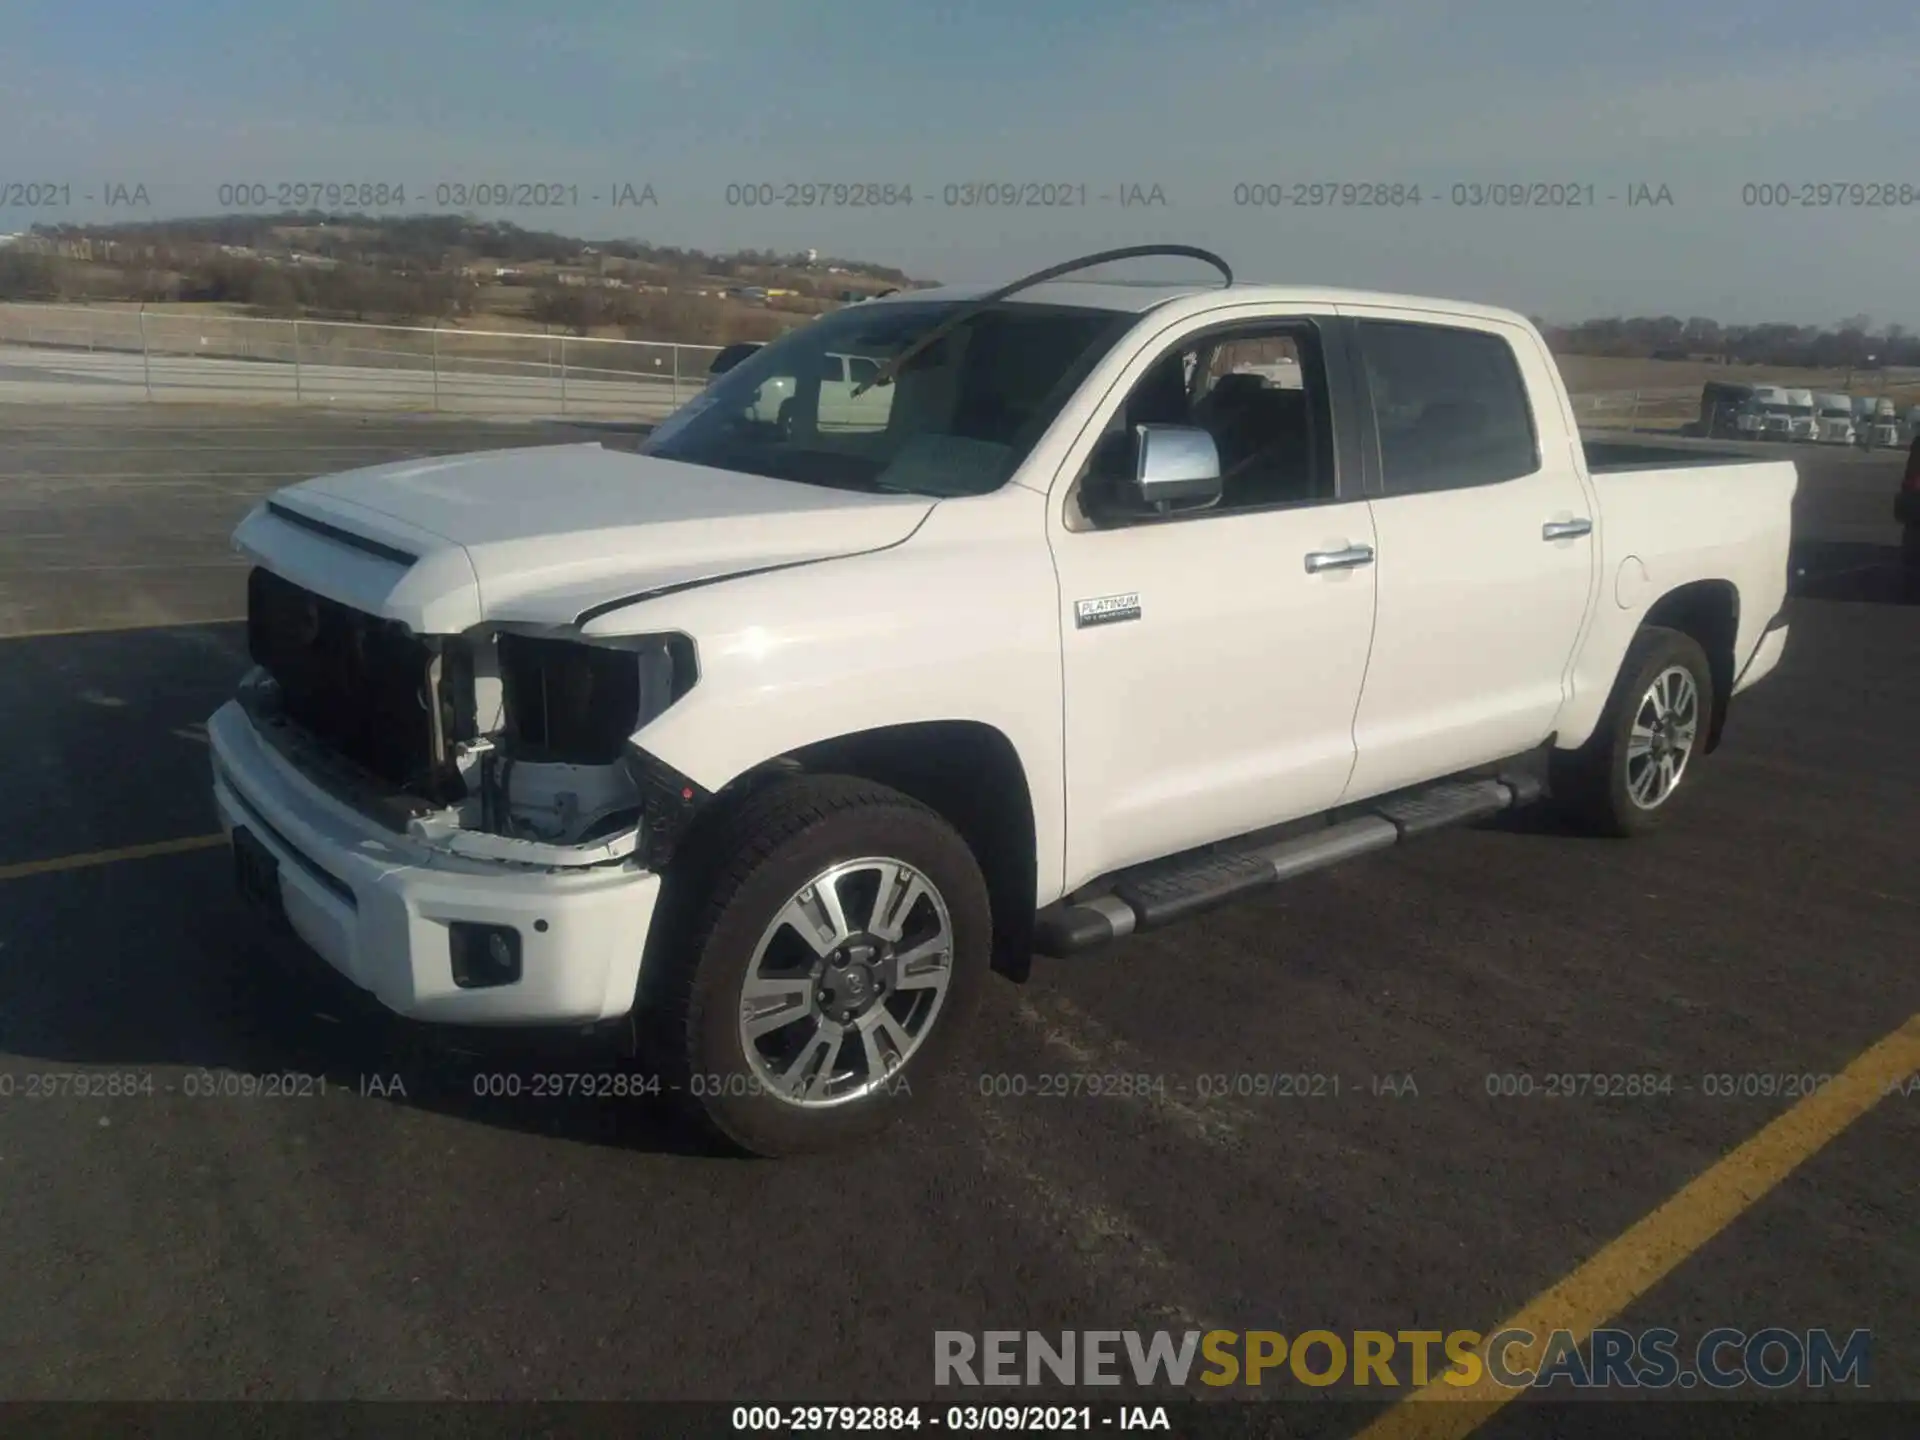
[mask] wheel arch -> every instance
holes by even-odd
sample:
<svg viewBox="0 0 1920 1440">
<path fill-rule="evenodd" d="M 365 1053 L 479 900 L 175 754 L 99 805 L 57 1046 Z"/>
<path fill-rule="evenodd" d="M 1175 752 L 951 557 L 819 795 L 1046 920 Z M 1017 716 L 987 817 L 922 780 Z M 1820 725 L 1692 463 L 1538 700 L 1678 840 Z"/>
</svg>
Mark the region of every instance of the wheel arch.
<svg viewBox="0 0 1920 1440">
<path fill-rule="evenodd" d="M 986 881 L 993 914 L 994 967 L 1015 979 L 1025 979 L 1030 967 L 1033 918 L 1037 907 L 1038 836 L 1031 784 L 1016 746 L 1004 732 L 982 721 L 953 719 L 894 723 L 814 741 L 753 765 L 719 789 L 692 820 L 680 852 L 690 864 L 700 864 L 703 837 L 716 831 L 725 812 L 768 783 L 793 774 L 849 775 L 891 787 L 929 807 L 954 827 L 972 851 Z"/>
<path fill-rule="evenodd" d="M 1710 665 L 1713 695 L 1704 753 L 1711 753 L 1719 745 L 1736 676 L 1736 650 L 1740 619 L 1739 589 L 1728 579 L 1693 580 L 1667 591 L 1647 609 L 1638 628 L 1664 628 L 1686 634 L 1702 647 Z"/>
</svg>

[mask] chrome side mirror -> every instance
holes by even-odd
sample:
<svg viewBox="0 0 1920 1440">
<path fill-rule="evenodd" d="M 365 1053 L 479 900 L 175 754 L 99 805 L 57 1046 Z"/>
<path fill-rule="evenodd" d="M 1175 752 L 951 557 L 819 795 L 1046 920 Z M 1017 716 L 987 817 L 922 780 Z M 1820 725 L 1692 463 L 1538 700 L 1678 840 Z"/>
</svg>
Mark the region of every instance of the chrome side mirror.
<svg viewBox="0 0 1920 1440">
<path fill-rule="evenodd" d="M 1213 436 L 1203 428 L 1182 425 L 1142 423 L 1134 426 L 1132 475 L 1129 486 L 1133 499 L 1146 509 L 1162 512 L 1175 508 L 1204 508 L 1219 501 L 1222 494 L 1222 477 L 1217 447 Z"/>
</svg>

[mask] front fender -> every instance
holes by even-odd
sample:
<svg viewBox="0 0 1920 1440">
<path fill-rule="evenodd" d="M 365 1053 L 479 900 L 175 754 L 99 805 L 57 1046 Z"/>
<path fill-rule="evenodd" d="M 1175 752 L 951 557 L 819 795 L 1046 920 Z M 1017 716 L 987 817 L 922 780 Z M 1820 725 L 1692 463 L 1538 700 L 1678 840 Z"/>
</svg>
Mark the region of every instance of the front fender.
<svg viewBox="0 0 1920 1440">
<path fill-rule="evenodd" d="M 622 625 L 633 632 L 674 630 L 694 638 L 699 678 L 689 693 L 640 731 L 634 743 L 711 792 L 770 760 L 819 743 L 887 726 L 946 721 L 982 723 L 1007 737 L 1028 777 L 1034 811 L 1038 892 L 1047 899 L 1058 893 L 1064 853 L 1062 705 L 1058 587 L 1042 527 L 1043 496 L 1011 487 L 998 493 L 941 503 L 910 542 L 893 549 L 726 581 L 646 601 L 621 614 Z"/>
</svg>

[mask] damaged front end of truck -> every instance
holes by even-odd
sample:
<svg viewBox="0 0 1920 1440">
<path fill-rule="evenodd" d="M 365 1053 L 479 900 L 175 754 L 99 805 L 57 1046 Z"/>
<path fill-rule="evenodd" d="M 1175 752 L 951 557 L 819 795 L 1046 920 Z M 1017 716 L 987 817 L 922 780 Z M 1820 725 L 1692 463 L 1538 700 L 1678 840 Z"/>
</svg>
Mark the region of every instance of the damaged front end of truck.
<svg viewBox="0 0 1920 1440">
<path fill-rule="evenodd" d="M 298 771 L 348 805 L 424 846 L 470 860 L 552 869 L 627 863 L 657 870 L 666 863 L 700 793 L 698 786 L 633 744 L 635 734 L 689 691 L 699 676 L 693 640 L 671 633 L 587 640 L 546 627 L 483 623 L 455 636 L 420 635 L 402 623 L 351 608 L 259 567 L 249 577 L 248 649 L 255 666 L 236 695 L 260 737 Z"/>
</svg>

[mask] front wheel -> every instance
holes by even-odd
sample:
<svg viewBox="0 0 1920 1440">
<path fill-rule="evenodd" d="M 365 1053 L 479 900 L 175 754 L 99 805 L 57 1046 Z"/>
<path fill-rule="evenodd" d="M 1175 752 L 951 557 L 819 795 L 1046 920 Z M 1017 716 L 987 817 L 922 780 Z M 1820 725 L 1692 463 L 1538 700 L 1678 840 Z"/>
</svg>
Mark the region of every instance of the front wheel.
<svg viewBox="0 0 1920 1440">
<path fill-rule="evenodd" d="M 1605 712 L 1588 742 L 1577 751 L 1553 751 L 1549 782 L 1556 807 L 1582 828 L 1601 834 L 1629 837 L 1655 827 L 1704 748 L 1714 701 L 1712 670 L 1705 652 L 1690 636 L 1667 628 L 1644 626 L 1630 646 Z"/>
<path fill-rule="evenodd" d="M 989 967 L 992 929 L 988 891 L 970 847 L 938 814 L 895 790 L 849 777 L 801 776 L 778 781 L 747 799 L 720 827 L 697 874 L 671 878 L 699 887 L 685 928 L 648 957 L 662 968 L 655 996 L 657 1062 L 711 1128 L 748 1153 L 775 1156 L 823 1149 L 876 1132 L 929 1095 L 973 1014 Z"/>
</svg>

